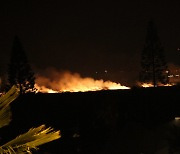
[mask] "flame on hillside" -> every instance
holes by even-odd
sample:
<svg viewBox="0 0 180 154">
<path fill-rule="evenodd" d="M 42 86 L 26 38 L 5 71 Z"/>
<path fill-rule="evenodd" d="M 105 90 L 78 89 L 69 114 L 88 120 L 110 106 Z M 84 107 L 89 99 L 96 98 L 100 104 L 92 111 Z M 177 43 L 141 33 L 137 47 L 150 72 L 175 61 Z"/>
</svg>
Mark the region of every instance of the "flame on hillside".
<svg viewBox="0 0 180 154">
<path fill-rule="evenodd" d="M 119 83 L 117 83 L 110 81 L 96 80 L 92 78 L 88 77 L 82 78 L 79 73 L 63 72 L 59 72 L 56 70 L 52 71 L 51 69 L 48 76 L 37 75 L 36 77 L 36 81 L 35 88 L 36 88 L 38 92 L 46 93 L 50 93 L 69 92 L 82 92 L 91 91 L 106 90 L 125 89 L 130 89 L 129 87 L 123 86 Z"/>
</svg>

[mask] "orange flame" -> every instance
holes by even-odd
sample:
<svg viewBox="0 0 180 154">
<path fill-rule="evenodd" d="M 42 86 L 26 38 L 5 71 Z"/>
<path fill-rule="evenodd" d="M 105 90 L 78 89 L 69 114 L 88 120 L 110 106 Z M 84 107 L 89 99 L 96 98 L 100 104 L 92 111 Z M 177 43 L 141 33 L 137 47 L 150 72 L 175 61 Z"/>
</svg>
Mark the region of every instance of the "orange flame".
<svg viewBox="0 0 180 154">
<path fill-rule="evenodd" d="M 39 75 L 36 77 L 36 81 L 35 88 L 36 88 L 38 92 L 47 93 L 69 92 L 81 92 L 90 91 L 105 90 L 110 89 L 108 90 L 123 89 L 130 89 L 129 87 L 123 86 L 119 83 L 117 83 L 110 81 L 96 80 L 92 78 L 89 77 L 83 78 L 77 73 L 63 72 L 58 72 L 56 71 L 52 73 L 50 77 L 47 77 Z"/>
<path fill-rule="evenodd" d="M 140 86 L 145 88 L 149 87 L 153 87 L 155 86 L 151 83 L 139 83 Z M 166 86 L 173 86 L 173 84 L 166 84 L 158 83 L 157 86 L 161 86 L 159 87 Z"/>
</svg>

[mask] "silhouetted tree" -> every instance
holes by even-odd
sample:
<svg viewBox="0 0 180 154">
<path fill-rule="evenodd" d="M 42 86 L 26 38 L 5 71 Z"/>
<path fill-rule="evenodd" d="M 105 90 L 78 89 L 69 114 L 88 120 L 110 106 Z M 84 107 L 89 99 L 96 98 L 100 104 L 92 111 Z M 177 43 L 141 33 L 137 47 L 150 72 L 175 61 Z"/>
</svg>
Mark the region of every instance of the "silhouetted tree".
<svg viewBox="0 0 180 154">
<path fill-rule="evenodd" d="M 152 82 L 155 88 L 159 82 L 160 83 L 164 84 L 168 83 L 168 75 L 167 66 L 164 55 L 164 50 L 162 46 L 158 36 L 156 27 L 152 21 L 151 20 L 148 24 L 147 31 L 146 39 L 144 48 L 142 52 L 141 59 L 141 65 L 142 69 L 140 73 L 140 82 L 148 82 L 148 83 Z"/>
<path fill-rule="evenodd" d="M 35 91 L 34 85 L 35 83 L 35 79 L 34 74 L 29 64 L 25 53 L 21 43 L 18 37 L 16 36 L 15 36 L 13 44 L 12 50 L 9 67 L 8 70 L 8 77 L 9 85 L 11 86 L 15 85 L 19 86 L 20 90 L 21 93 L 25 93 L 31 91 Z"/>
</svg>

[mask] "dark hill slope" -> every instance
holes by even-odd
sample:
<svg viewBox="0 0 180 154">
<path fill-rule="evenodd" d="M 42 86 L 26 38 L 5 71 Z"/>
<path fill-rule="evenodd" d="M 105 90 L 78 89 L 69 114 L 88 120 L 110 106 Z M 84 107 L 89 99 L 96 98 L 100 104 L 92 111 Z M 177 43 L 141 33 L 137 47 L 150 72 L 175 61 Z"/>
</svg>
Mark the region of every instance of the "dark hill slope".
<svg viewBox="0 0 180 154">
<path fill-rule="evenodd" d="M 60 140 L 49 143 L 43 146 L 40 152 L 47 151 L 54 153 L 104 153 L 112 153 L 113 149 L 118 152 L 116 145 L 117 146 L 121 145 L 118 140 L 118 134 L 130 123 L 137 123 L 143 126 L 143 128 L 152 129 L 170 121 L 176 116 L 180 114 L 180 87 L 161 87 L 159 88 L 134 88 L 130 90 L 119 90 L 105 91 L 70 93 L 46 94 L 27 94 L 18 98 L 12 105 L 13 119 L 10 125 L 2 130 L 3 134 L 2 138 L 6 137 L 6 139 L 12 138 L 30 128 L 42 124 L 46 124 L 47 126 L 51 126 L 62 131 L 62 137 Z M 124 150 L 123 153 L 127 153 Z"/>
</svg>

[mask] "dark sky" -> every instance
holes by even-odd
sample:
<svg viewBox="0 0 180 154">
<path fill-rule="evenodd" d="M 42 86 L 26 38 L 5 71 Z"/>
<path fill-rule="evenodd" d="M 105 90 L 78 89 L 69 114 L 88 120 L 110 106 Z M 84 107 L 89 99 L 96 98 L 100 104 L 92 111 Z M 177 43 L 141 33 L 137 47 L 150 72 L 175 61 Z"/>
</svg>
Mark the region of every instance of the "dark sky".
<svg viewBox="0 0 180 154">
<path fill-rule="evenodd" d="M 149 20 L 153 19 L 157 27 L 159 37 L 164 48 L 167 62 L 180 65 L 180 53 L 177 49 L 180 45 L 180 0 L 167 1 L 162 0 L 150 1 L 144 0 L 140 1 L 130 0 L 116 2 L 112 1 L 78 1 L 43 0 L 39 1 L 26 0 L 10 1 L 6 1 L 0 2 L 0 42 L 1 60 L 0 64 L 3 71 L 6 71 L 12 46 L 13 39 L 15 35 L 18 35 L 23 45 L 30 62 L 35 71 L 42 70 L 48 67 L 56 67 L 57 69 L 68 70 L 74 72 L 78 72 L 84 76 L 91 76 L 97 78 L 102 78 L 117 81 L 126 84 L 134 83 L 137 78 L 140 64 L 140 56 L 145 40 L 147 24 Z M 108 73 L 103 72 L 107 69 Z"/>
</svg>

